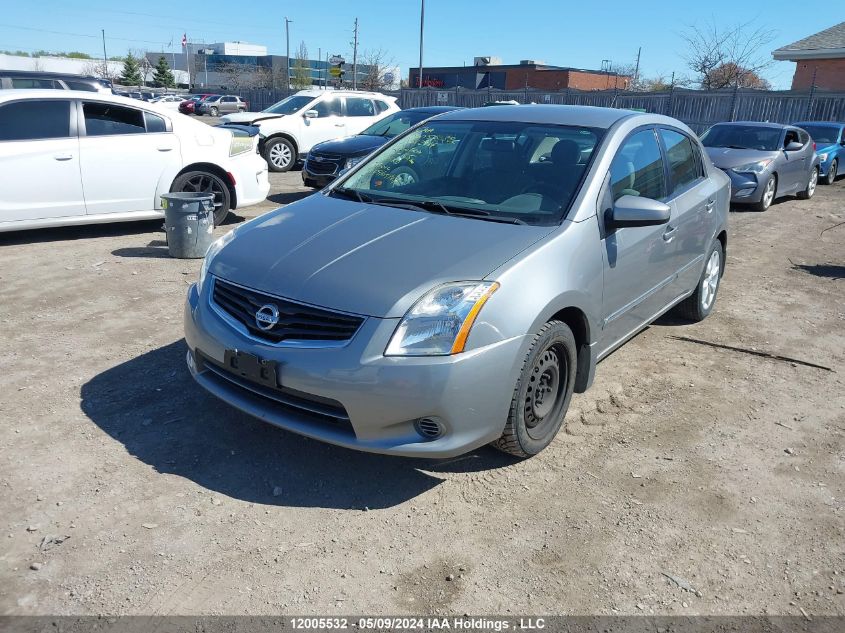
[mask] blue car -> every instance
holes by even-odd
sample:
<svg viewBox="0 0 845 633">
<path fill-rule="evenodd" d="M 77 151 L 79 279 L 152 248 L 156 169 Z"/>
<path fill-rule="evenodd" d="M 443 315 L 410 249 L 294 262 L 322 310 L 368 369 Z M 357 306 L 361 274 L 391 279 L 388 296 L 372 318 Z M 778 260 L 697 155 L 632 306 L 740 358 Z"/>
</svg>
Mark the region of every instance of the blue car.
<svg viewBox="0 0 845 633">
<path fill-rule="evenodd" d="M 820 161 L 820 169 L 819 182 L 829 185 L 833 183 L 845 158 L 845 123 L 833 122 L 808 122 L 793 124 L 809 133 L 816 146 L 816 151 Z"/>
</svg>

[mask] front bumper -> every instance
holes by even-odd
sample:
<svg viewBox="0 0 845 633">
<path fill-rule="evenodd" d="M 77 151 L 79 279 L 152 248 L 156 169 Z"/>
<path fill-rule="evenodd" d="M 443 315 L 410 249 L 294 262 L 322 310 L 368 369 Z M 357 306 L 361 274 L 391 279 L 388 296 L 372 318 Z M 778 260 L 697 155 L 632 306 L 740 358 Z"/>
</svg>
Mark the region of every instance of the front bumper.
<svg viewBox="0 0 845 633">
<path fill-rule="evenodd" d="M 189 290 L 185 308 L 185 337 L 189 348 L 188 365 L 196 381 L 208 391 L 237 408 L 271 424 L 316 439 L 357 450 L 394 455 L 440 458 L 462 454 L 500 437 L 509 411 L 525 337 L 519 337 L 453 356 L 396 358 L 382 355 L 399 319 L 366 318 L 356 335 L 344 347 L 326 348 L 281 347 L 255 340 L 234 329 L 211 308 L 209 300 L 210 278 L 201 296 L 194 285 Z M 276 364 L 280 391 L 264 388 L 254 389 L 255 383 L 232 381 L 223 369 L 226 349 L 245 351 Z M 437 421 L 442 429 L 442 436 L 429 441 L 415 429 L 415 421 L 425 418 Z"/>
<path fill-rule="evenodd" d="M 730 201 L 734 203 L 756 203 L 760 201 L 763 193 L 763 185 L 768 177 L 768 173 L 757 175 L 753 173 L 737 173 L 729 169 L 721 169 L 731 179 L 731 197 Z"/>
<path fill-rule="evenodd" d="M 235 176 L 235 186 L 237 209 L 263 202 L 267 198 L 270 188 L 267 163 L 262 157 L 255 153 L 249 153 L 232 158 L 230 172 Z"/>
<path fill-rule="evenodd" d="M 308 170 L 306 162 L 301 171 L 301 175 L 304 186 L 312 186 L 322 188 L 329 184 L 337 178 L 337 174 L 316 174 Z"/>
</svg>

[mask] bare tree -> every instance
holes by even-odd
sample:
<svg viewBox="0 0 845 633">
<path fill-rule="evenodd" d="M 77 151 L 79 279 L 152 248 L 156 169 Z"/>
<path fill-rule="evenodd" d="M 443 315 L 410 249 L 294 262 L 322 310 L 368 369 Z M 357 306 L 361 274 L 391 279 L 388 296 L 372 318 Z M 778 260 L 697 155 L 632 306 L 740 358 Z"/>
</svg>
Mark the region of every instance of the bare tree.
<svg viewBox="0 0 845 633">
<path fill-rule="evenodd" d="M 723 29 L 714 22 L 701 26 L 692 24 L 681 36 L 686 45 L 686 52 L 683 56 L 701 88 L 709 90 L 730 87 L 751 87 L 749 83 L 754 76 L 758 84 L 760 72 L 773 63 L 767 52 L 767 45 L 775 38 L 775 32 L 761 27 L 755 27 L 751 21 Z"/>
<path fill-rule="evenodd" d="M 364 51 L 359 62 L 359 68 L 363 67 L 365 70 L 365 75 L 358 80 L 358 85 L 361 89 L 371 91 L 378 91 L 390 89 L 395 85 L 396 81 L 394 74 L 396 71 L 395 59 L 382 49 L 378 48 Z"/>
<path fill-rule="evenodd" d="M 90 60 L 83 66 L 82 71 L 83 75 L 93 76 L 110 81 L 114 81 L 116 75 L 111 74 L 108 64 L 101 60 Z"/>
<path fill-rule="evenodd" d="M 291 85 L 294 90 L 301 90 L 310 88 L 312 84 L 311 70 L 309 61 L 307 48 L 304 41 L 301 41 L 294 58 L 293 72 L 291 78 Z"/>
</svg>

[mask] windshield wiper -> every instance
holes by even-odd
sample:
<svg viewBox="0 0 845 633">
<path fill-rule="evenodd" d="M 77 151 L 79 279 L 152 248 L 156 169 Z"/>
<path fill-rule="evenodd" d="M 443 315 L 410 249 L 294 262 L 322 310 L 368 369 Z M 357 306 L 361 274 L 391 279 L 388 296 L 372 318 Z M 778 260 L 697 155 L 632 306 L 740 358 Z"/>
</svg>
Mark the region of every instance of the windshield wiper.
<svg viewBox="0 0 845 633">
<path fill-rule="evenodd" d="M 372 202 L 372 199 L 362 194 L 356 190 L 343 187 L 335 187 L 326 194 L 331 196 L 336 194 L 341 197 L 348 199 L 357 201 L 361 203 Z"/>
<path fill-rule="evenodd" d="M 472 217 L 487 221 L 514 224 L 527 224 L 522 219 L 492 215 L 489 211 L 464 207 L 448 206 L 437 200 L 427 200 L 409 201 L 393 199 L 376 199 L 369 202 L 373 204 L 379 204 L 421 211 L 431 212 L 460 217 Z"/>
</svg>

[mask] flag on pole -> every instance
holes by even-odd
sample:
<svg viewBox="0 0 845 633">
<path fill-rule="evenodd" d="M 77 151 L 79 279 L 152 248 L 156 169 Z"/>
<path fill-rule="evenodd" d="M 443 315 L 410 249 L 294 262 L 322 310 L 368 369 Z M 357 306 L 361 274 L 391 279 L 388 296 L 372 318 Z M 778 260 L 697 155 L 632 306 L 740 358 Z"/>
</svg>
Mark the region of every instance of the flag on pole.
<svg viewBox="0 0 845 633">
<path fill-rule="evenodd" d="M 181 43 L 182 43 L 182 46 L 184 49 L 187 45 L 187 38 L 186 33 L 183 35 Z"/>
</svg>

